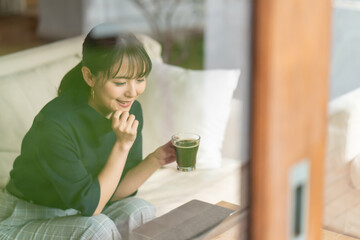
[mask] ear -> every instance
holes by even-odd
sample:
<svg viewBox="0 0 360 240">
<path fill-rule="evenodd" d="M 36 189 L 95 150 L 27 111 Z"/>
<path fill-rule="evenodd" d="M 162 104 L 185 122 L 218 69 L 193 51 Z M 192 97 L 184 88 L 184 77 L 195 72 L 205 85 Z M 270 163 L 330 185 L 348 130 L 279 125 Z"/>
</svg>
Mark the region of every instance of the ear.
<svg viewBox="0 0 360 240">
<path fill-rule="evenodd" d="M 96 80 L 94 76 L 91 72 L 90 69 L 85 66 L 84 65 L 81 69 L 83 77 L 85 81 L 91 88 L 95 86 Z"/>
</svg>

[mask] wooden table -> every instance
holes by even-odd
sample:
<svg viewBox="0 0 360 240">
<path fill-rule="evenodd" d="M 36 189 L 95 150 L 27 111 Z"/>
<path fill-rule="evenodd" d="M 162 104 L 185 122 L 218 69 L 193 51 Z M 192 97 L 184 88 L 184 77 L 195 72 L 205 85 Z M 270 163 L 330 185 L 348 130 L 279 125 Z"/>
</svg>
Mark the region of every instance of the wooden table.
<svg viewBox="0 0 360 240">
<path fill-rule="evenodd" d="M 247 240 L 248 232 L 247 225 L 248 210 L 243 210 L 245 211 L 234 212 L 231 216 L 227 217 L 224 221 L 208 233 L 204 239 L 205 240 L 210 240 L 214 239 L 219 240 Z M 217 203 L 216 205 L 231 209 L 236 211 L 236 210 L 240 209 L 240 206 L 224 201 Z"/>
</svg>

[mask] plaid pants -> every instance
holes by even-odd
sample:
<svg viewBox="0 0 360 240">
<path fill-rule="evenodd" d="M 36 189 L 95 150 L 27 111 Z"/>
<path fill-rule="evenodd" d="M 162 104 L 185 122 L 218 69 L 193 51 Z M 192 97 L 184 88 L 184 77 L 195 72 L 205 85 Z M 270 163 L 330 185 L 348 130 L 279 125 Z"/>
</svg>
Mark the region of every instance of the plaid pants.
<svg viewBox="0 0 360 240">
<path fill-rule="evenodd" d="M 155 208 L 149 203 L 144 200 L 132 197 L 115 202 L 105 208 L 101 214 L 89 217 L 79 215 L 77 210 L 71 209 L 64 210 L 37 205 L 20 199 L 8 193 L 4 190 L 0 190 L 0 239 L 17 239 L 22 240 L 37 239 L 75 239 L 100 239 L 104 240 L 111 239 L 128 239 L 131 231 L 142 224 L 152 220 L 155 216 Z"/>
</svg>

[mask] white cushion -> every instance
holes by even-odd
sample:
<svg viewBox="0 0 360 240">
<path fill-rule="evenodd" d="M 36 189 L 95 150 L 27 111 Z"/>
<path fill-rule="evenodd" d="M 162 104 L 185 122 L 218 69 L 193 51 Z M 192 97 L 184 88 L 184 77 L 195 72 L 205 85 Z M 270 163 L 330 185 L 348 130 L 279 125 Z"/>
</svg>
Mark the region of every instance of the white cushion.
<svg viewBox="0 0 360 240">
<path fill-rule="evenodd" d="M 158 62 L 163 62 L 162 55 L 162 49 L 160 43 L 148 36 L 143 34 L 138 33 L 137 32 L 136 37 L 140 42 L 142 42 L 145 49 L 149 56 L 153 62 L 157 61 Z"/>
<path fill-rule="evenodd" d="M 221 152 L 226 126 L 229 116 L 232 97 L 240 76 L 240 70 L 190 70 L 162 63 L 155 63 L 154 67 L 147 80 L 147 88 L 143 94 L 138 98 L 143 107 L 144 117 L 144 128 L 143 132 L 144 142 L 144 153 L 145 155 L 155 150 L 156 148 L 170 140 L 172 134 L 179 132 L 191 132 L 199 134 L 201 138 L 200 146 L 198 154 L 197 168 L 215 168 L 221 166 Z"/>
<path fill-rule="evenodd" d="M 5 151 L 0 151 L 0 188 L 1 190 L 5 186 L 8 181 L 10 176 L 9 173 L 12 168 L 14 160 L 19 154 L 19 152 Z"/>
<path fill-rule="evenodd" d="M 222 150 L 222 158 L 229 158 L 233 159 L 240 160 L 244 163 L 249 160 L 243 157 L 241 150 L 242 141 L 247 141 L 246 135 L 244 135 L 245 131 L 242 131 L 244 117 L 243 112 L 243 101 L 238 99 L 234 98 L 231 101 L 231 107 L 229 119 L 226 128 L 223 145 Z"/>
<path fill-rule="evenodd" d="M 358 103 L 360 98 L 360 89 L 357 89 L 333 100 L 329 104 L 329 109 L 328 113 L 329 117 L 329 125 L 328 127 L 331 134 L 335 134 L 329 136 L 329 147 L 331 148 L 332 154 L 336 153 L 337 155 L 341 154 L 341 158 L 336 161 L 341 162 L 348 162 L 360 153 L 359 143 L 360 141 L 360 104 Z"/>
<path fill-rule="evenodd" d="M 356 89 L 329 102 L 328 116 L 327 153 L 325 167 L 324 204 L 324 226 L 337 232 L 354 236 L 360 236 L 359 226 L 360 200 L 360 149 L 359 145 L 360 141 L 360 107 L 359 103 L 360 95 L 360 89 Z"/>
</svg>

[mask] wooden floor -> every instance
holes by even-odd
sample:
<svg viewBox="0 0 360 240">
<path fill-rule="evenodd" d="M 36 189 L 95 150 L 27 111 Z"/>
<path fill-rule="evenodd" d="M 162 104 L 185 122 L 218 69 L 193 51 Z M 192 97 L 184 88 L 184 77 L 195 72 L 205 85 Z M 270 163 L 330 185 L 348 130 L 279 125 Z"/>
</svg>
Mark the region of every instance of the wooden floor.
<svg viewBox="0 0 360 240">
<path fill-rule="evenodd" d="M 324 229 L 323 232 L 323 240 L 356 240 L 356 238 L 354 238 L 340 234 L 327 230 Z"/>
</svg>

